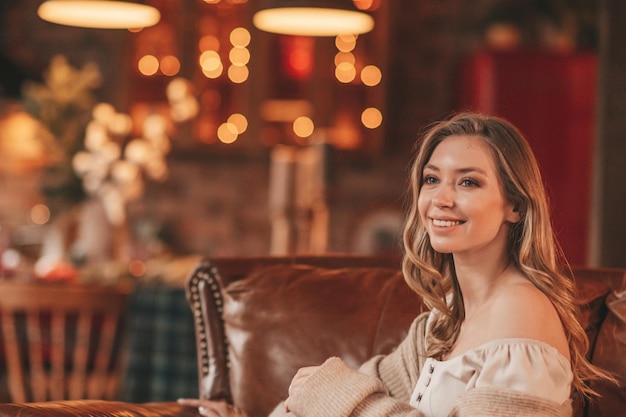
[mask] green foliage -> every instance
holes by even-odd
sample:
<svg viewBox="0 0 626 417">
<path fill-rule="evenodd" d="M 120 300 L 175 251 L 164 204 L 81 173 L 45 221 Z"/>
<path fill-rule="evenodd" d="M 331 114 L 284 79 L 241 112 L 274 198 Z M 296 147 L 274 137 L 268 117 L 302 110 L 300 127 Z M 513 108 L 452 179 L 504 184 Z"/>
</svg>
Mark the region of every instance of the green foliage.
<svg viewBox="0 0 626 417">
<path fill-rule="evenodd" d="M 47 163 L 41 174 L 41 191 L 53 215 L 66 211 L 84 199 L 85 195 L 81 182 L 72 169 L 72 159 L 75 153 L 83 149 L 85 129 L 96 101 L 94 92 L 101 84 L 101 74 L 95 63 L 88 63 L 81 69 L 73 68 L 64 56 L 58 55 L 53 58 L 44 76 L 44 83 L 25 83 L 23 90 L 23 101 L 24 109 L 39 121 L 50 134 L 50 138 L 42 137 L 47 156 Z"/>
</svg>

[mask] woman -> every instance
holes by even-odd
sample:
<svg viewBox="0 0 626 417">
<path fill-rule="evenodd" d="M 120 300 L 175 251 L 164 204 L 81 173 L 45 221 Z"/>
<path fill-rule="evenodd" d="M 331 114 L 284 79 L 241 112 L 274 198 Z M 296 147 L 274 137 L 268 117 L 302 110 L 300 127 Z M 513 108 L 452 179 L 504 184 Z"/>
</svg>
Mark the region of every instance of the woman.
<svg viewBox="0 0 626 417">
<path fill-rule="evenodd" d="M 610 376 L 588 363 L 584 357 L 588 342 L 579 321 L 573 281 L 560 273 L 564 261 L 553 236 L 547 199 L 536 161 L 528 144 L 519 131 L 505 120 L 464 112 L 432 126 L 419 142 L 419 150 L 411 170 L 411 206 L 404 232 L 405 254 L 402 268 L 409 286 L 420 295 L 430 310 L 416 319 L 407 337 L 392 354 L 373 358 L 355 372 L 337 358 L 331 358 L 322 365 L 300 369 L 292 381 L 284 406 L 275 410 L 275 415 L 291 412 L 297 416 L 491 416 L 523 415 L 570 416 L 572 395 L 594 395 L 586 382 Z M 230 409 L 223 404 L 190 401 L 188 405 L 201 405 L 204 415 L 228 415 Z"/>
</svg>

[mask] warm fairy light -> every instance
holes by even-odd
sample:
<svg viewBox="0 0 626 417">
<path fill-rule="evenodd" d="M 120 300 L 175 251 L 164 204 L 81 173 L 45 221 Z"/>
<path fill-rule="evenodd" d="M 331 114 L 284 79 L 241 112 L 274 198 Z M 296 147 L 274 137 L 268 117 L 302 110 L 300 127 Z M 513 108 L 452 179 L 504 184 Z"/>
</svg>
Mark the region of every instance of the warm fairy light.
<svg viewBox="0 0 626 417">
<path fill-rule="evenodd" d="M 379 9 L 381 4 L 381 0 L 353 0 L 354 5 L 360 10 L 362 10 L 373 11 Z"/>
<path fill-rule="evenodd" d="M 86 149 L 90 151 L 99 151 L 104 145 L 108 140 L 108 135 L 105 126 L 100 123 L 91 123 L 91 122 L 87 125 L 86 130 L 84 144 Z"/>
<path fill-rule="evenodd" d="M 176 77 L 169 82 L 166 88 L 166 94 L 168 101 L 170 104 L 170 114 L 173 120 L 177 122 L 182 122 L 190 120 L 196 117 L 199 111 L 199 104 L 194 92 L 193 84 L 187 79 L 180 77 Z"/>
<path fill-rule="evenodd" d="M 234 124 L 226 122 L 221 124 L 218 129 L 217 132 L 218 139 L 222 142 L 226 144 L 230 144 L 236 141 L 238 137 L 237 128 Z"/>
<path fill-rule="evenodd" d="M 301 116 L 296 119 L 293 123 L 293 130 L 295 134 L 299 137 L 304 138 L 308 137 L 312 135 L 314 130 L 314 123 L 310 118 L 305 116 Z"/>
<path fill-rule="evenodd" d="M 132 260 L 129 264 L 128 268 L 129 272 L 132 276 L 137 277 L 137 278 L 143 276 L 146 270 L 146 267 L 144 262 L 140 260 Z"/>
<path fill-rule="evenodd" d="M 238 134 L 242 134 L 246 131 L 248 126 L 248 122 L 245 116 L 239 113 L 235 113 L 230 116 L 227 120 L 227 122 L 233 125 L 236 129 Z"/>
<path fill-rule="evenodd" d="M 337 66 L 343 62 L 347 62 L 353 65 L 356 63 L 356 59 L 353 53 L 349 52 L 338 52 L 335 56 L 334 60 L 335 66 Z"/>
<path fill-rule="evenodd" d="M 92 158 L 89 152 L 78 151 L 74 156 L 72 160 L 72 166 L 74 170 L 77 174 L 82 176 L 90 169 L 92 162 Z"/>
<path fill-rule="evenodd" d="M 335 44 L 338 50 L 342 52 L 349 52 L 353 50 L 356 46 L 357 37 L 354 35 L 340 35 L 335 38 Z"/>
<path fill-rule="evenodd" d="M 233 46 L 238 47 L 246 47 L 249 45 L 251 38 L 250 32 L 246 28 L 242 27 L 237 27 L 231 31 L 230 36 L 230 41 Z"/>
<path fill-rule="evenodd" d="M 167 97 L 169 101 L 179 101 L 184 99 L 188 95 L 191 88 L 191 84 L 188 80 L 181 78 L 176 78 L 169 82 L 165 91 Z"/>
<path fill-rule="evenodd" d="M 150 159 L 151 155 L 151 149 L 148 142 L 144 140 L 138 139 L 132 139 L 125 148 L 124 154 L 126 159 L 127 160 L 137 165 L 142 165 L 146 163 Z"/>
<path fill-rule="evenodd" d="M 365 86 L 374 86 L 379 84 L 382 78 L 382 72 L 377 66 L 373 65 L 368 65 L 362 69 L 361 74 L 361 80 Z"/>
<path fill-rule="evenodd" d="M 39 225 L 43 225 L 47 223 L 50 219 L 51 213 L 49 209 L 46 205 L 42 204 L 35 204 L 31 209 L 30 214 L 31 220 L 34 224 Z"/>
<path fill-rule="evenodd" d="M 241 66 L 231 65 L 228 69 L 228 77 L 232 82 L 237 83 L 241 83 L 245 82 L 248 78 L 249 72 L 247 66 Z"/>
<path fill-rule="evenodd" d="M 202 52 L 210 50 L 219 51 L 220 47 L 220 43 L 219 39 L 215 36 L 211 35 L 204 35 L 206 36 L 202 36 L 199 42 L 198 46 L 200 51 Z"/>
<path fill-rule="evenodd" d="M 368 10 L 371 6 L 373 2 L 373 0 L 352 0 L 354 5 L 360 10 Z"/>
<path fill-rule="evenodd" d="M 180 70 L 180 64 L 179 59 L 172 55 L 167 55 L 161 59 L 160 64 L 160 68 L 162 73 L 167 76 L 173 76 L 177 74 Z"/>
<path fill-rule="evenodd" d="M 380 110 L 373 107 L 365 109 L 362 113 L 361 120 L 364 126 L 370 129 L 374 129 L 378 127 L 382 124 L 382 114 Z"/>
<path fill-rule="evenodd" d="M 168 174 L 168 169 L 166 163 L 163 159 L 154 158 L 147 161 L 143 168 L 149 176 L 157 181 L 163 181 L 167 178 Z"/>
<path fill-rule="evenodd" d="M 22 254 L 17 250 L 10 248 L 9 249 L 5 249 L 0 257 L 0 262 L 3 267 L 8 270 L 13 270 L 18 268 L 22 262 Z"/>
<path fill-rule="evenodd" d="M 219 55 L 216 51 L 212 50 L 207 50 L 202 53 L 199 59 L 199 62 L 202 69 L 203 74 L 208 78 L 214 79 L 219 77 L 223 72 L 223 65 L 221 59 Z"/>
<path fill-rule="evenodd" d="M 108 127 L 111 132 L 116 135 L 123 136 L 130 134 L 133 124 L 132 119 L 129 114 L 116 113 L 112 117 L 108 122 Z"/>
<path fill-rule="evenodd" d="M 353 64 L 346 62 L 338 64 L 335 70 L 335 75 L 338 81 L 345 83 L 349 83 L 353 81 L 356 77 L 356 69 Z"/>
<path fill-rule="evenodd" d="M 248 49 L 244 47 L 235 47 L 230 50 L 229 55 L 229 59 L 233 65 L 238 66 L 244 66 L 248 64 L 250 59 L 250 53 Z"/>
<path fill-rule="evenodd" d="M 217 70 L 221 65 L 221 59 L 219 55 L 216 51 L 212 50 L 208 50 L 203 52 L 200 56 L 199 61 L 201 67 L 203 71 L 210 72 Z"/>
<path fill-rule="evenodd" d="M 212 79 L 216 79 L 220 77 L 222 75 L 224 68 L 221 62 L 220 62 L 218 67 L 216 69 L 209 71 L 203 69 L 202 71 L 204 75 L 208 78 Z"/>
<path fill-rule="evenodd" d="M 159 61 L 155 56 L 151 55 L 143 55 L 138 62 L 138 68 L 139 72 L 143 75 L 148 76 L 154 75 L 158 71 L 159 65 Z"/>
<path fill-rule="evenodd" d="M 105 121 L 111 120 L 114 116 L 116 112 L 114 106 L 108 103 L 99 103 L 94 106 L 92 111 L 92 115 L 94 119 L 101 120 L 107 120 Z"/>
<path fill-rule="evenodd" d="M 140 175 L 140 170 L 138 166 L 128 161 L 124 160 L 118 160 L 113 163 L 111 170 L 111 175 L 114 180 L 120 183 L 129 183 L 136 179 Z"/>
</svg>

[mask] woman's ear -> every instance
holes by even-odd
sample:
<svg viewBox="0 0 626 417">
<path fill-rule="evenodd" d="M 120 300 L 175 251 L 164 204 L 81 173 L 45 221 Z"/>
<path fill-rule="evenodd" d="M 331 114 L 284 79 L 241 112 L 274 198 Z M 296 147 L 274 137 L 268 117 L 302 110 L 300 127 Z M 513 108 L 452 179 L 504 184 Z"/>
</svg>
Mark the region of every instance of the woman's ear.
<svg viewBox="0 0 626 417">
<path fill-rule="evenodd" d="M 518 205 L 511 203 L 510 202 L 507 209 L 508 211 L 505 217 L 505 220 L 509 222 L 514 224 L 519 222 L 521 219 L 522 215 Z"/>
</svg>

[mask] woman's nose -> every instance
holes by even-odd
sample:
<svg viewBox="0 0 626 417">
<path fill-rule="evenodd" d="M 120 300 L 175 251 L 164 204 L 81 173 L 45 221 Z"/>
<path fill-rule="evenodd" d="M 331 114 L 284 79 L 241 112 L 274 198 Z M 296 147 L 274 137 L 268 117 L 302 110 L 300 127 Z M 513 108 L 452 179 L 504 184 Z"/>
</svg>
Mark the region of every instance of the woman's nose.
<svg viewBox="0 0 626 417">
<path fill-rule="evenodd" d="M 452 187 L 442 184 L 435 192 L 432 199 L 433 204 L 438 207 L 452 207 L 454 204 L 455 193 Z"/>
</svg>

